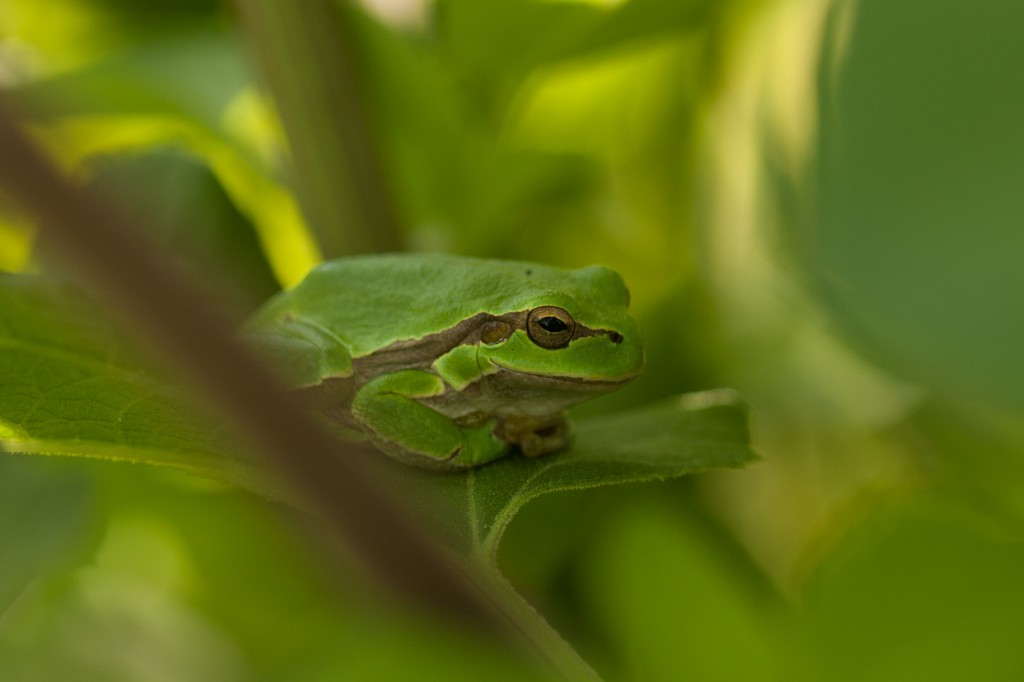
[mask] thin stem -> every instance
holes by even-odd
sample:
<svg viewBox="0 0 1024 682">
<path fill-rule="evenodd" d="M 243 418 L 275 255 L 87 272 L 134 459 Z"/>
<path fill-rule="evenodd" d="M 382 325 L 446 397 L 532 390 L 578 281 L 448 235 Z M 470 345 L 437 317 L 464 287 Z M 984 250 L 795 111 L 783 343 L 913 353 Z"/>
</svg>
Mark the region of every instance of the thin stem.
<svg viewBox="0 0 1024 682">
<path fill-rule="evenodd" d="M 543 660 L 552 670 L 565 679 L 572 681 L 601 681 L 600 676 L 546 620 L 532 605 L 523 598 L 490 558 L 481 557 L 479 574 L 487 583 L 480 586 L 494 599 L 498 608 L 533 652 Z"/>
</svg>

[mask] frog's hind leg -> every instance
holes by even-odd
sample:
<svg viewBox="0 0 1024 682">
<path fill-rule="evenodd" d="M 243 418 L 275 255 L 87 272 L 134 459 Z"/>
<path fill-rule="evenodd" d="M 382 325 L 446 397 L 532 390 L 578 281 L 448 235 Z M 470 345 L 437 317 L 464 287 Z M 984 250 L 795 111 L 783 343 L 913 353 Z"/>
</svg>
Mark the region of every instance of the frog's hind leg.
<svg viewBox="0 0 1024 682">
<path fill-rule="evenodd" d="M 445 384 L 436 374 L 422 370 L 407 370 L 376 378 L 359 389 L 353 401 L 352 415 L 370 431 L 379 447 L 400 460 L 426 467 L 445 469 L 460 469 L 467 468 L 498 458 L 508 450 L 508 444 L 493 435 L 493 423 L 470 427 L 461 427 L 444 415 L 422 404 L 417 400 L 444 394 Z"/>
</svg>

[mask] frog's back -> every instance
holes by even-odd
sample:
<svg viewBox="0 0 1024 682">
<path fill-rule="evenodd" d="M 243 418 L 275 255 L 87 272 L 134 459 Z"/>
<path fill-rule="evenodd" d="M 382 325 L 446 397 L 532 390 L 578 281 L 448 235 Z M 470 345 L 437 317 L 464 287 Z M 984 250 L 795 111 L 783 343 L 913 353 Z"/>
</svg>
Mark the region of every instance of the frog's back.
<svg viewBox="0 0 1024 682">
<path fill-rule="evenodd" d="M 439 254 L 384 254 L 347 258 L 328 262 L 316 267 L 296 288 L 278 295 L 253 318 L 256 325 L 278 323 L 289 316 L 304 319 L 332 332 L 345 344 L 354 358 L 367 355 L 396 341 L 419 338 L 448 329 L 479 313 L 500 314 L 526 308 L 532 300 L 546 292 L 561 291 L 570 273 L 555 268 L 520 262 L 480 259 Z"/>
</svg>

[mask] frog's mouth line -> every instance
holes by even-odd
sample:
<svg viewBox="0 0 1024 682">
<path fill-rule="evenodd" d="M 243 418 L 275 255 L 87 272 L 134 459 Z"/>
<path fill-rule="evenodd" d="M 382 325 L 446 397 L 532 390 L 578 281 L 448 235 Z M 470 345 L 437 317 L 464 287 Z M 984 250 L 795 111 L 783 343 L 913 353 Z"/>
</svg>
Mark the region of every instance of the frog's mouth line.
<svg viewBox="0 0 1024 682">
<path fill-rule="evenodd" d="M 551 374 L 543 374 L 511 368 L 499 361 L 491 360 L 492 363 L 503 371 L 514 375 L 530 377 L 542 382 L 547 381 L 552 383 L 563 384 L 583 385 L 596 387 L 605 386 L 612 388 L 622 385 L 636 378 L 643 371 L 640 369 L 635 372 L 616 379 L 592 379 L 581 377 Z"/>
</svg>

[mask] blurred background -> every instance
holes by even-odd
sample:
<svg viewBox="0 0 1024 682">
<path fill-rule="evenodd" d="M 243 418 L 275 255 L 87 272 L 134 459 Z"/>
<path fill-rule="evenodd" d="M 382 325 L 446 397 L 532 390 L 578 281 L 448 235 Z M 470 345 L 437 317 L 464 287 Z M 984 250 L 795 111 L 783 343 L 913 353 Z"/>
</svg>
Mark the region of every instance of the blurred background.
<svg viewBox="0 0 1024 682">
<path fill-rule="evenodd" d="M 757 0 L 374 0 L 260 11 L 255 1 L 7 0 L 0 7 L 0 88 L 69 174 L 117 199 L 185 270 L 211 287 L 238 321 L 321 259 L 381 248 L 442 251 L 577 266 L 603 262 L 624 274 L 647 344 L 648 372 L 627 389 L 582 408 L 596 414 L 691 390 L 732 386 L 750 403 L 759 464 L 680 481 L 551 495 L 526 506 L 507 533 L 499 559 L 510 579 L 607 679 L 1012 680 L 1024 677 L 1020 616 L 1024 611 L 1024 268 L 1024 125 L 1024 5 L 1014 2 Z M 187 680 L 282 679 L 524 678 L 520 663 L 490 644 L 453 638 L 417 616 L 369 605 L 275 506 L 224 486 L 163 471 L 103 462 L 5 457 L 0 464 L 0 669 L 5 679 Z M 31 223 L 0 200 L 0 271 L 46 269 Z M 274 53 L 272 45 L 331 45 L 340 36 L 342 67 L 315 49 Z"/>
</svg>

